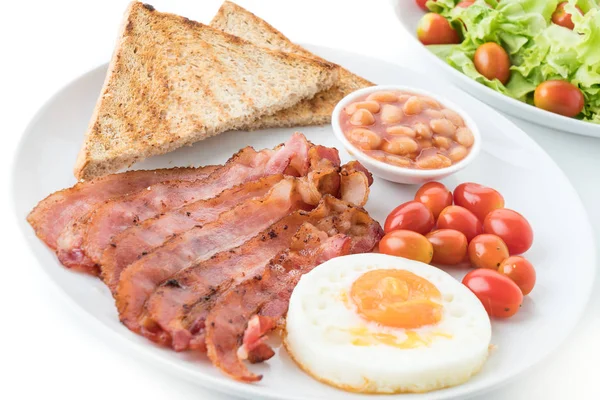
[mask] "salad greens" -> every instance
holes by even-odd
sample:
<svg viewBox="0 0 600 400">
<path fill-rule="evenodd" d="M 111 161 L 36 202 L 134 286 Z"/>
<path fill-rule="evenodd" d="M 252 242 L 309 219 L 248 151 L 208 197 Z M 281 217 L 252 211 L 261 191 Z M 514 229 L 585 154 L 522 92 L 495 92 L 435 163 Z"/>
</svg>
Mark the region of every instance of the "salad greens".
<svg viewBox="0 0 600 400">
<path fill-rule="evenodd" d="M 571 30 L 552 23 L 552 15 L 560 1 L 556 0 L 476 0 L 474 4 L 467 8 L 455 7 L 460 0 L 438 0 L 427 2 L 427 8 L 445 17 L 464 39 L 460 45 L 433 45 L 427 46 L 432 52 L 469 77 L 499 92 L 528 103 L 533 104 L 533 93 L 538 85 L 547 80 L 555 79 L 566 80 L 579 87 L 585 98 L 585 106 L 579 117 L 583 120 L 600 124 L 600 0 L 569 0 L 564 9 L 571 14 L 575 29 Z M 494 42 L 502 46 L 510 56 L 512 64 L 510 81 L 504 86 L 498 79 L 489 80 L 477 71 L 473 62 L 473 57 L 478 47 L 486 42 Z M 580 14 L 574 6 L 579 7 L 585 14 Z"/>
</svg>

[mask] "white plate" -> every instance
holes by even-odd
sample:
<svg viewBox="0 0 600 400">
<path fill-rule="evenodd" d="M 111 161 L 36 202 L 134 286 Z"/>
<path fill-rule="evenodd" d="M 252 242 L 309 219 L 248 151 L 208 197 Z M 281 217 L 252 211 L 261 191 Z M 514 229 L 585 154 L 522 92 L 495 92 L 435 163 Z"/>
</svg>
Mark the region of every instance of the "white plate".
<svg viewBox="0 0 600 400">
<path fill-rule="evenodd" d="M 452 87 L 392 64 L 358 55 L 319 47 L 308 47 L 322 56 L 339 63 L 381 84 L 404 84 L 422 88 L 452 99 L 471 114 L 482 129 L 483 147 L 480 156 L 467 168 L 443 181 L 451 188 L 464 181 L 473 181 L 492 186 L 504 194 L 508 205 L 527 216 L 535 231 L 535 243 L 527 255 L 538 270 L 538 284 L 515 318 L 493 322 L 493 343 L 497 346 L 481 373 L 464 385 L 424 395 L 389 396 L 385 399 L 460 398 L 489 389 L 520 373 L 550 353 L 566 338 L 578 319 L 589 296 L 594 274 L 595 257 L 591 229 L 577 194 L 558 167 L 523 131 L 480 102 Z M 152 363 L 184 379 L 224 392 L 252 399 L 348 399 L 348 394 L 315 382 L 299 370 L 282 350 L 268 363 L 252 368 L 264 374 L 263 382 L 253 385 L 238 383 L 222 376 L 202 355 L 177 353 L 155 346 L 145 339 L 130 332 L 119 322 L 110 293 L 98 279 L 68 271 L 59 265 L 54 255 L 37 239 L 25 220 L 26 215 L 36 203 L 50 193 L 74 184 L 72 168 L 95 102 L 104 78 L 106 66 L 102 66 L 77 79 L 51 99 L 33 120 L 23 136 L 13 171 L 13 196 L 21 228 L 42 269 L 48 276 L 88 318 L 99 323 L 91 334 L 99 334 L 115 340 Z M 136 167 L 154 168 L 194 164 L 222 163 L 242 146 L 271 147 L 286 140 L 295 128 L 252 132 L 229 132 L 172 153 L 143 162 Z M 417 187 L 399 185 L 377 179 L 373 186 L 367 209 L 380 221 L 397 205 L 412 198 Z M 330 126 L 299 129 L 313 142 L 340 148 L 343 160 L 351 159 L 336 140 Z M 465 271 L 454 271 L 458 278 Z M 375 396 L 356 396 L 361 399 Z"/>
<path fill-rule="evenodd" d="M 411 39 L 411 43 L 441 73 L 449 81 L 481 100 L 498 109 L 516 117 L 524 119 L 540 125 L 546 126 L 554 129 L 582 135 L 600 138 L 600 125 L 558 115 L 535 107 L 502 94 L 468 77 L 452 67 L 429 51 L 416 37 L 416 29 L 419 21 L 425 12 L 417 6 L 415 0 L 390 0 L 401 26 Z"/>
</svg>

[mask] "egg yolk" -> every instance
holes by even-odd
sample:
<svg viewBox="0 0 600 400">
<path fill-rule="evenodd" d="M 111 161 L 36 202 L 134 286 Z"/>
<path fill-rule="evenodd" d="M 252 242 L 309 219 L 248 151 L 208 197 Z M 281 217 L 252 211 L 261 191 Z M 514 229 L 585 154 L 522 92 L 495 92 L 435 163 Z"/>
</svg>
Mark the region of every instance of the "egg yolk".
<svg viewBox="0 0 600 400">
<path fill-rule="evenodd" d="M 442 305 L 433 301 L 442 298 L 439 290 L 429 281 L 411 272 L 404 270 L 384 269 L 367 272 L 360 276 L 353 284 L 350 291 L 350 295 L 357 308 L 357 312 L 365 319 L 390 327 L 410 329 L 437 323 L 442 319 Z"/>
</svg>

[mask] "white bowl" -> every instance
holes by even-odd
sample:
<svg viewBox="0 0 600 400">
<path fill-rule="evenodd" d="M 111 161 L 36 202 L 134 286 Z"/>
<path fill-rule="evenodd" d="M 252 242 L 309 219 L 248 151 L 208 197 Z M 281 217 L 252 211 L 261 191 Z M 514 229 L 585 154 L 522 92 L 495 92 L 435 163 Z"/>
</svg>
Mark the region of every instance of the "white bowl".
<svg viewBox="0 0 600 400">
<path fill-rule="evenodd" d="M 407 184 L 422 184 L 430 181 L 442 179 L 464 168 L 476 158 L 481 148 L 481 137 L 478 127 L 469 115 L 457 105 L 442 97 L 423 90 L 401 85 L 379 85 L 358 90 L 344 97 L 336 106 L 332 114 L 332 125 L 335 135 L 343 144 L 347 151 L 375 175 L 390 181 Z M 475 140 L 468 155 L 462 160 L 446 168 L 434 169 L 417 169 L 400 167 L 385 163 L 369 156 L 349 141 L 344 134 L 340 125 L 340 114 L 347 105 L 368 94 L 380 91 L 404 91 L 431 97 L 444 106 L 458 113 L 463 119 L 466 126 L 472 131 Z"/>
</svg>

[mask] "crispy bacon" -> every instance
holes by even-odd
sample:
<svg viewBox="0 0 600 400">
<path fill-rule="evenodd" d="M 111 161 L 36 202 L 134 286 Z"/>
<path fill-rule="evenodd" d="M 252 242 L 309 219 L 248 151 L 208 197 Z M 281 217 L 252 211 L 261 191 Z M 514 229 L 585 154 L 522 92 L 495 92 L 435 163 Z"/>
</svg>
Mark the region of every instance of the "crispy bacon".
<svg viewBox="0 0 600 400">
<path fill-rule="evenodd" d="M 101 263 L 104 280 L 113 292 L 121 321 L 130 329 L 162 344 L 170 344 L 175 350 L 197 349 L 206 350 L 212 362 L 226 374 L 240 381 L 251 382 L 262 378 L 247 370 L 244 361 L 253 363 L 265 361 L 275 355 L 265 336 L 283 322 L 292 291 L 301 276 L 323 261 L 345 254 L 371 251 L 383 234 L 381 227 L 360 207 L 366 203 L 373 177 L 359 162 L 352 162 L 341 167 L 337 150 L 312 144 L 296 132 L 288 142 L 275 148 L 256 151 L 250 147 L 241 150 L 223 166 L 213 167 L 129 172 L 80 183 L 69 189 L 53 194 L 39 204 L 27 218 L 38 236 L 57 252 L 59 259 L 66 266 L 97 274 Z"/>
<path fill-rule="evenodd" d="M 251 373 L 242 362 L 238 355 L 248 355 L 257 347 L 264 351 L 265 343 L 258 337 L 244 333 L 253 315 L 258 314 L 261 305 L 278 296 L 289 296 L 293 287 L 287 283 L 295 279 L 288 276 L 300 276 L 299 270 L 309 269 L 333 257 L 349 254 L 350 237 L 343 234 L 337 234 L 331 237 L 314 227 L 307 224 L 298 232 L 297 240 L 301 245 L 276 257 L 267 267 L 259 280 L 249 280 L 235 287 L 221 297 L 207 318 L 207 353 L 212 363 L 232 378 L 245 382 L 259 381 L 262 376 Z M 247 347 L 239 348 L 244 336 L 252 338 L 252 343 L 245 342 Z"/>
<path fill-rule="evenodd" d="M 225 189 L 266 176 L 284 172 L 305 175 L 310 166 L 309 144 L 302 134 L 294 134 L 287 143 L 276 150 L 267 149 L 257 152 L 251 148 L 245 148 L 229 160 L 226 165 L 216 170 L 205 180 L 190 182 L 169 182 L 152 185 L 146 190 L 106 204 L 94 211 L 88 222 L 82 249 L 94 263 L 100 263 L 103 251 L 108 247 L 112 238 L 127 228 L 154 216 L 179 207 L 191 202 L 213 197 Z"/>
<path fill-rule="evenodd" d="M 204 350 L 204 320 L 218 295 L 254 271 L 262 268 L 270 258 L 287 247 L 292 236 L 304 219 L 292 214 L 268 229 L 275 232 L 276 238 L 266 247 L 256 238 L 249 241 L 234 252 L 222 253 L 193 267 L 184 270 L 170 278 L 179 281 L 179 285 L 163 285 L 150 297 L 146 305 L 146 311 L 142 319 L 142 333 L 153 341 L 166 345 L 170 344 L 177 352 L 190 348 Z M 329 198 L 307 216 L 313 224 L 319 222 L 319 227 L 325 229 L 333 229 L 335 224 L 325 227 L 335 213 L 335 207 L 346 212 L 347 208 L 333 198 Z M 347 187 L 351 191 L 368 193 L 368 181 L 363 173 L 357 172 L 350 164 L 342 167 L 341 180 L 349 172 L 354 175 L 359 174 L 364 178 L 353 183 L 364 186 L 363 189 Z M 326 191 L 323 187 L 328 180 L 320 176 L 313 179 L 312 187 L 324 193 L 335 193 L 335 186 L 330 184 Z M 340 225 L 340 229 L 348 229 L 352 222 L 350 218 L 340 218 L 335 223 Z M 291 228 L 284 230 L 283 226 Z"/>
<path fill-rule="evenodd" d="M 170 209 L 177 208 L 188 202 L 212 197 L 220 191 L 218 184 L 224 173 L 236 165 L 241 165 L 236 160 L 256 158 L 263 162 L 268 155 L 257 153 L 251 148 L 245 148 L 232 157 L 226 165 L 216 170 L 208 178 L 192 181 L 167 181 L 147 186 L 142 190 L 129 195 L 106 202 L 92 211 L 76 225 L 62 234 L 57 253 L 61 262 L 71 268 L 83 270 L 87 269 L 91 270 L 100 266 L 101 256 L 114 235 L 138 223 Z M 216 182 L 216 184 L 205 186 L 206 181 Z"/>
<path fill-rule="evenodd" d="M 256 362 L 266 358 L 270 354 L 265 348 L 266 344 L 256 332 L 246 332 L 250 321 L 258 315 L 264 323 L 270 319 L 273 323 L 258 326 L 273 326 L 285 316 L 290 296 L 301 275 L 308 272 L 322 261 L 345 254 L 366 252 L 372 250 L 383 235 L 381 228 L 378 223 L 370 218 L 362 209 L 351 207 L 343 212 L 345 216 L 339 219 L 352 221 L 346 230 L 329 229 L 328 233 L 331 238 L 323 243 L 322 234 L 311 234 L 309 250 L 305 247 L 306 234 L 301 230 L 289 250 L 272 259 L 264 269 L 260 280 L 249 278 L 231 289 L 219 298 L 206 319 L 206 340 L 207 352 L 211 361 L 225 373 L 235 379 L 247 382 L 259 380 L 261 378 L 247 370 L 239 356 L 245 356 L 251 361 Z M 267 330 L 263 329 L 260 333 L 265 334 Z M 331 243 L 332 238 L 339 238 Z M 237 349 L 242 342 L 242 349 Z M 346 238 L 342 244 L 341 237 Z M 347 226 L 342 222 L 341 227 Z"/>
<path fill-rule="evenodd" d="M 331 219 L 336 215 L 335 207 L 344 211 L 348 209 L 343 205 L 330 197 L 307 215 L 292 214 L 270 227 L 269 232 L 274 237 L 266 247 L 256 236 L 234 251 L 221 253 L 197 265 L 186 269 L 171 277 L 178 285 L 162 285 L 149 299 L 146 304 L 146 311 L 142 319 L 142 333 L 151 340 L 166 345 L 170 344 L 178 352 L 189 348 L 204 349 L 203 325 L 207 314 L 217 297 L 232 285 L 236 284 L 247 275 L 252 275 L 254 270 L 260 270 L 274 255 L 288 247 L 292 236 L 303 222 L 310 222 L 324 229 L 332 229 L 339 223 L 344 230 L 351 224 L 351 220 L 342 218 L 332 223 Z M 312 199 L 315 203 L 323 193 L 336 193 L 335 186 L 325 178 L 325 170 L 312 176 L 312 188 L 320 195 Z M 367 180 L 363 174 L 347 166 L 342 166 L 341 180 L 349 170 L 353 174 L 360 174 L 364 178 L 354 183 L 362 185 L 363 189 L 349 188 L 353 191 L 368 193 Z"/>
<path fill-rule="evenodd" d="M 125 267 L 144 255 L 149 253 L 163 244 L 174 235 L 184 232 L 198 225 L 202 225 L 215 220 L 221 213 L 230 209 L 247 199 L 258 197 L 266 194 L 275 184 L 283 179 L 283 175 L 272 175 L 256 181 L 251 181 L 222 192 L 217 196 L 211 199 L 196 202 L 145 221 L 138 225 L 130 228 L 113 238 L 111 245 L 103 254 L 102 263 L 103 279 L 114 293 L 121 272 Z M 301 196 L 304 203 L 312 205 L 319 203 L 323 193 L 335 193 L 339 191 L 340 179 L 331 163 L 319 162 L 319 169 L 310 171 L 305 178 L 294 181 L 298 188 L 297 192 Z"/>
<path fill-rule="evenodd" d="M 205 178 L 219 166 L 208 166 L 197 168 L 177 168 L 167 169 L 130 171 L 106 176 L 88 181 L 80 181 L 73 187 L 55 192 L 44 199 L 31 211 L 27 218 L 37 235 L 49 247 L 55 251 L 57 244 L 57 240 L 62 231 L 70 224 L 76 221 L 98 205 L 108 200 L 122 196 L 126 194 L 133 193 L 156 183 L 174 179 L 183 180 L 193 180 Z"/>
<path fill-rule="evenodd" d="M 335 228 L 333 219 L 341 214 L 331 209 L 337 200 L 327 196 L 314 210 L 309 212 L 297 211 L 285 217 L 239 247 L 230 251 L 221 252 L 210 259 L 183 270 L 173 276 L 152 294 L 146 304 L 142 333 L 151 340 L 163 344 L 171 344 L 176 351 L 181 351 L 189 348 L 204 349 L 204 321 L 210 309 L 220 294 L 247 277 L 252 276 L 263 269 L 265 264 L 277 254 L 290 246 L 292 238 L 303 223 L 307 222 L 321 226 L 327 230 Z"/>
<path fill-rule="evenodd" d="M 118 285 L 116 299 L 121 321 L 132 330 L 137 332 L 140 328 L 138 318 L 148 297 L 155 288 L 174 274 L 221 251 L 237 247 L 271 225 L 295 210 L 311 208 L 315 205 L 307 204 L 304 200 L 311 197 L 303 195 L 306 182 L 312 180 L 308 178 L 298 178 L 288 177 L 277 184 L 262 198 L 248 200 L 234 208 L 220 215 L 217 220 L 209 224 L 193 228 L 172 239 L 151 253 L 130 265 L 123 271 Z M 328 182 L 330 176 L 338 176 L 337 169 L 331 169 L 329 174 L 317 174 Z"/>
<path fill-rule="evenodd" d="M 228 189 L 211 199 L 198 201 L 147 220 L 124 231 L 113 238 L 111 245 L 104 251 L 101 262 L 102 278 L 114 294 L 122 270 L 127 266 L 160 246 L 173 236 L 193 228 L 198 225 L 203 225 L 216 219 L 223 212 L 248 199 L 264 196 L 275 184 L 284 179 L 283 174 L 273 175 Z"/>
</svg>

